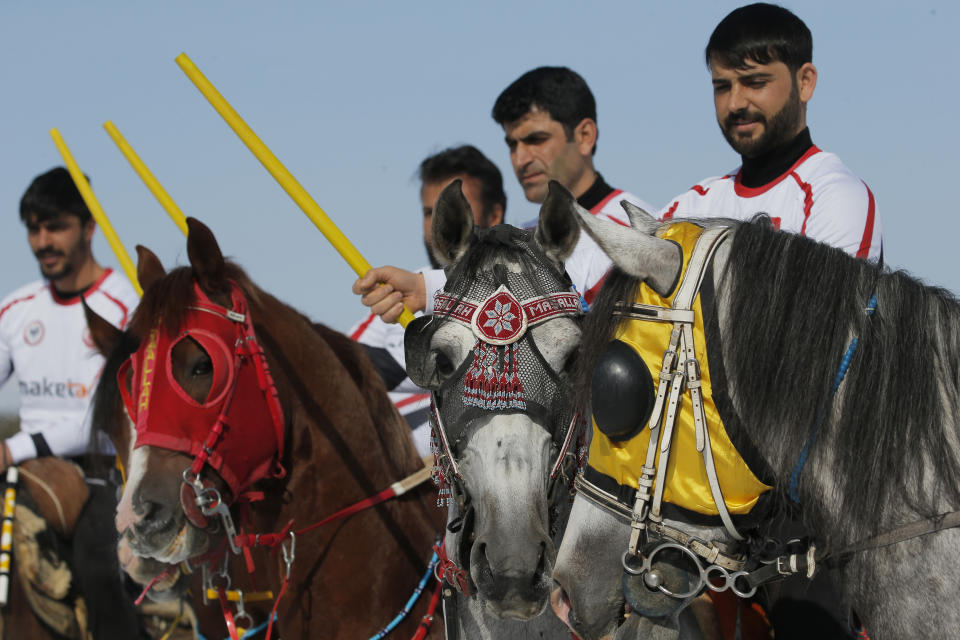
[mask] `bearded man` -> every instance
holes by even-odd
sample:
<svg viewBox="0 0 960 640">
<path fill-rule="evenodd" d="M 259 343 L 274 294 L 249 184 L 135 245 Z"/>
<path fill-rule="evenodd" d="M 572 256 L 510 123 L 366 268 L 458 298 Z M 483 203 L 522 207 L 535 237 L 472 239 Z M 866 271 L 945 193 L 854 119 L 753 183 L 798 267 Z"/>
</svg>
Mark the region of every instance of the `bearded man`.
<svg viewBox="0 0 960 640">
<path fill-rule="evenodd" d="M 123 329 L 138 302 L 138 295 L 123 275 L 96 262 L 91 245 L 97 225 L 65 167 L 57 167 L 35 178 L 20 201 L 20 218 L 26 228 L 27 242 L 38 263 L 42 279 L 18 288 L 0 302 L 0 387 L 15 373 L 19 379 L 20 431 L 0 443 L 0 474 L 8 467 L 36 457 L 61 456 L 83 464 L 85 455 L 109 453 L 91 445 L 90 404 L 104 361 L 91 339 L 80 298 L 104 319 Z M 117 560 L 113 520 L 116 486 L 101 478 L 87 478 L 90 496 L 77 522 L 71 541 L 73 580 L 86 602 L 89 628 L 95 638 L 138 638 L 139 625 L 132 602 L 123 589 Z"/>
<path fill-rule="evenodd" d="M 741 157 L 741 166 L 723 175 L 705 179 L 674 200 L 659 213 L 663 221 L 676 217 L 725 217 L 745 220 L 765 212 L 776 227 L 835 246 L 854 256 L 875 261 L 882 259 L 881 227 L 873 195 L 869 188 L 833 154 L 823 151 L 813 144 L 806 122 L 807 103 L 812 99 L 817 80 L 817 70 L 812 61 L 812 34 L 805 24 L 791 12 L 776 5 L 758 3 L 735 9 L 714 29 L 705 51 L 706 62 L 711 72 L 717 121 L 726 140 Z"/>
</svg>

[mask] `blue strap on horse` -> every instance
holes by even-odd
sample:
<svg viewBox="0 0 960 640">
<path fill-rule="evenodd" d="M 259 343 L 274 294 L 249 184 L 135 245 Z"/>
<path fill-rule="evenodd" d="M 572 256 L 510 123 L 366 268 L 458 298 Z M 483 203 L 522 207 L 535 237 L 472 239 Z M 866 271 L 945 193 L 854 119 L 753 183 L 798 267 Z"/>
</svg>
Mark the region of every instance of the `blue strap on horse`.
<svg viewBox="0 0 960 640">
<path fill-rule="evenodd" d="M 428 566 L 426 572 L 402 610 L 398 613 L 396 617 L 382 629 L 369 639 L 372 640 L 380 640 L 393 631 L 407 616 L 421 595 L 430 577 L 433 575 L 434 569 L 438 561 L 438 554 L 434 551 Z"/>
<path fill-rule="evenodd" d="M 795 504 L 799 504 L 799 497 L 798 493 L 800 476 L 817 434 L 823 415 L 822 413 L 820 417 L 813 425 L 797 462 L 791 474 L 788 490 L 788 495 Z M 831 388 L 826 407 L 829 407 L 834 396 L 844 378 L 858 346 L 858 337 L 853 337 L 844 355 Z M 877 306 L 877 296 L 875 292 L 870 299 L 865 311 L 868 316 L 872 316 Z"/>
</svg>

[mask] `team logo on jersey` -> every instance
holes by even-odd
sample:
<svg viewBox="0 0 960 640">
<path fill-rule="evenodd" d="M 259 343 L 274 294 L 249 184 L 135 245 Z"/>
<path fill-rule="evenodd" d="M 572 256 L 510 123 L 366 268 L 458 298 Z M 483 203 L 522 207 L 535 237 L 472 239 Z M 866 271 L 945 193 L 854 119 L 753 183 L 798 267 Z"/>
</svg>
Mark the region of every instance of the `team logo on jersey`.
<svg viewBox="0 0 960 640">
<path fill-rule="evenodd" d="M 24 339 L 27 344 L 33 346 L 37 345 L 43 340 L 45 333 L 45 329 L 43 323 L 39 320 L 35 320 L 28 324 L 24 331 Z"/>
</svg>

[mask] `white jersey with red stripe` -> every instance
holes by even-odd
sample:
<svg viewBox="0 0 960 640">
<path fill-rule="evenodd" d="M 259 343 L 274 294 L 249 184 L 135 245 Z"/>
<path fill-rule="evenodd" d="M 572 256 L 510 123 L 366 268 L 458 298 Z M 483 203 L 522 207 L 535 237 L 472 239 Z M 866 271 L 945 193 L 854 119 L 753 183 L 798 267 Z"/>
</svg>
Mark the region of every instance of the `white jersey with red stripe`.
<svg viewBox="0 0 960 640">
<path fill-rule="evenodd" d="M 611 260 L 588 234 L 581 232 L 579 239 L 572 253 L 565 262 L 565 268 L 578 292 L 582 295 L 588 304 L 592 303 L 607 273 L 613 265 Z M 614 189 L 599 202 L 589 209 L 590 213 L 599 218 L 626 226 L 630 225 L 628 217 L 620 202 L 626 200 L 652 214 L 656 209 L 633 194 L 619 189 Z M 539 222 L 535 219 L 523 225 L 522 228 L 535 228 Z"/>
<path fill-rule="evenodd" d="M 414 443 L 420 455 L 425 456 L 431 454 L 429 414 L 430 392 L 415 385 L 405 373 L 404 327 L 397 323 L 385 323 L 380 317 L 370 313 L 362 320 L 353 326 L 348 333 L 350 338 L 368 347 L 368 354 L 380 372 L 388 389 L 388 395 L 400 413 L 410 424 Z"/>
<path fill-rule="evenodd" d="M 44 441 L 55 456 L 74 456 L 87 452 L 90 436 L 90 403 L 104 360 L 92 342 L 79 295 L 62 300 L 47 281 L 38 281 L 17 289 L 0 303 L 0 384 L 5 383 L 15 371 L 19 380 L 20 410 L 20 432 L 6 440 L 15 463 L 38 456 L 36 441 Z M 109 269 L 84 294 L 88 306 L 117 327 L 124 328 L 138 301 L 138 296 L 124 276 Z"/>
<path fill-rule="evenodd" d="M 391 399 L 413 428 L 413 440 L 422 456 L 429 453 L 429 428 L 428 415 L 430 397 L 427 391 L 418 387 L 408 377 L 393 376 L 389 370 L 396 368 L 405 369 L 404 329 L 396 323 L 387 324 L 372 313 L 351 328 L 349 335 L 353 339 L 374 349 L 370 353 L 386 381 Z M 613 262 L 586 233 L 581 233 L 577 245 L 564 265 L 575 286 L 588 303 L 592 302 Z M 620 202 L 625 199 L 649 212 L 655 211 L 651 206 L 633 194 L 617 189 L 611 189 L 599 176 L 590 195 L 597 194 L 598 201 L 589 208 L 592 214 L 629 227 L 629 220 Z M 432 314 L 435 295 L 445 285 L 446 277 L 442 270 L 422 269 L 425 281 L 427 307 L 425 313 Z M 375 350 L 382 350 L 392 356 L 393 363 L 376 362 L 378 356 Z M 534 228 L 538 222 L 534 220 L 522 228 Z"/>
<path fill-rule="evenodd" d="M 846 167 L 836 155 L 813 146 L 783 174 L 761 187 L 749 188 L 741 184 L 739 168 L 729 174 L 704 180 L 680 196 L 659 212 L 661 220 L 684 217 L 721 217 L 746 220 L 760 213 L 769 214 L 775 226 L 783 230 L 799 234 L 844 250 L 851 255 L 876 261 L 880 259 L 882 246 L 882 231 L 873 195 L 869 187 Z"/>
</svg>

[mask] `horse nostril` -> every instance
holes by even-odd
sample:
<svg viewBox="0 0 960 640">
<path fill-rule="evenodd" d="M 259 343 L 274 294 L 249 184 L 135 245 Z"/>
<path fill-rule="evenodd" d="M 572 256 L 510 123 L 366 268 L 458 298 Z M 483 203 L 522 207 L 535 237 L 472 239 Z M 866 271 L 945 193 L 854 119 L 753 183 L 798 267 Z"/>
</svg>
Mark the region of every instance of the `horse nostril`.
<svg viewBox="0 0 960 640">
<path fill-rule="evenodd" d="M 479 573 L 477 576 L 477 580 L 482 581 L 486 579 L 492 579 L 493 573 L 491 565 L 486 553 L 487 549 L 487 544 L 482 542 L 477 545 L 478 558 L 477 559 L 476 568 Z"/>
<path fill-rule="evenodd" d="M 160 502 L 147 500 L 143 500 L 134 505 L 134 511 L 140 518 L 134 527 L 138 535 L 148 534 L 169 527 L 172 522 L 172 510 Z"/>
<path fill-rule="evenodd" d="M 546 577 L 548 573 L 547 570 L 547 544 L 544 542 L 540 542 L 540 553 L 538 562 L 533 577 L 534 582 L 539 582 L 542 577 Z"/>
</svg>

